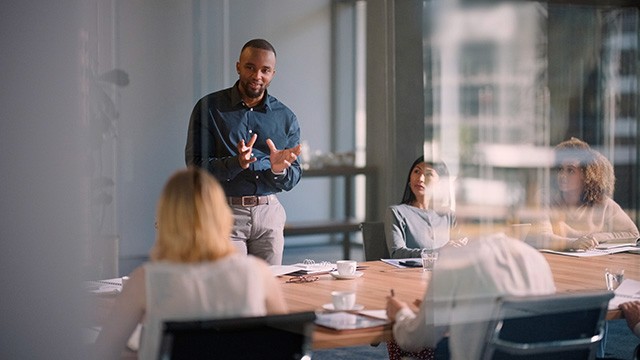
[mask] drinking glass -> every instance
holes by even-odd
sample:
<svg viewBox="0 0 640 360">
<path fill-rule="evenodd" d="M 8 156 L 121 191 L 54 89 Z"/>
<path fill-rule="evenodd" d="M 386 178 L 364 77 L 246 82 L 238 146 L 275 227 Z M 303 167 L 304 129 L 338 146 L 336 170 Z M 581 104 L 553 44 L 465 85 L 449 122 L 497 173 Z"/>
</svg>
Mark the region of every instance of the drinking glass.
<svg viewBox="0 0 640 360">
<path fill-rule="evenodd" d="M 624 278 L 624 269 L 611 269 L 607 268 L 605 271 L 605 277 L 607 290 L 614 291 L 622 282 Z"/>
<path fill-rule="evenodd" d="M 438 251 L 431 249 L 424 249 L 421 251 L 421 255 L 423 267 L 423 271 L 432 271 L 436 262 L 438 258 Z"/>
</svg>

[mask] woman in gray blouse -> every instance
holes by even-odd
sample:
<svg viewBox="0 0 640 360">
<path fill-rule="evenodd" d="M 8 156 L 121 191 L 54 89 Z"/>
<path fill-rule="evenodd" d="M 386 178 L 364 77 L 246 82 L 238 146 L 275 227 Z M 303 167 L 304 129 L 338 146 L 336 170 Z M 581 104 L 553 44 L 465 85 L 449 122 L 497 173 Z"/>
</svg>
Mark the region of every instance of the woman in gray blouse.
<svg viewBox="0 0 640 360">
<path fill-rule="evenodd" d="M 415 160 L 410 169 L 407 180 L 403 197 L 400 204 L 391 206 L 387 209 L 385 217 L 385 235 L 389 252 L 392 258 L 419 258 L 422 248 L 437 249 L 449 243 L 451 236 L 451 230 L 455 224 L 455 215 L 451 208 L 451 202 L 448 170 L 445 164 L 439 161 L 425 162 L 424 155 Z"/>
</svg>

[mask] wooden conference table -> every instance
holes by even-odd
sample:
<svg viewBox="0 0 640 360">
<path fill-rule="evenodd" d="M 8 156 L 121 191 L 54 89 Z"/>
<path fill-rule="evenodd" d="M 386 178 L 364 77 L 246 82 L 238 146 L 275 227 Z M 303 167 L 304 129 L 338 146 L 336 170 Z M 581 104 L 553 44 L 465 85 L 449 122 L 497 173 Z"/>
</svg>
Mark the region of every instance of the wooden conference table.
<svg viewBox="0 0 640 360">
<path fill-rule="evenodd" d="M 288 276 L 284 276 L 279 279 L 290 311 L 322 310 L 323 305 L 331 302 L 331 290 L 355 290 L 357 294 L 357 304 L 363 305 L 365 310 L 379 310 L 385 308 L 390 289 L 394 289 L 395 296 L 410 303 L 414 300 L 423 296 L 430 274 L 419 268 L 397 268 L 379 261 L 360 262 L 360 266 L 366 266 L 361 277 L 353 280 L 337 280 L 328 274 L 319 276 L 319 281 L 304 283 L 287 283 Z M 574 257 L 547 253 L 543 253 L 550 265 L 558 292 L 566 292 L 605 289 L 604 270 L 608 267 L 621 267 L 625 269 L 625 277 L 640 280 L 640 255 L 623 253 L 594 257 Z M 390 326 L 381 329 L 353 330 L 338 332 L 316 326 L 313 336 L 313 347 L 317 349 L 343 347 L 378 343 L 391 338 Z M 607 315 L 607 319 L 617 319 L 622 317 L 620 310 L 610 310 Z"/>
<path fill-rule="evenodd" d="M 421 268 L 397 268 L 379 261 L 360 262 L 359 266 L 366 266 L 361 277 L 350 280 L 336 280 L 330 274 L 320 275 L 317 281 L 305 283 L 287 283 L 289 276 L 278 277 L 290 312 L 322 310 L 322 306 L 331 302 L 331 290 L 355 290 L 357 294 L 357 304 L 363 305 L 365 310 L 383 310 L 386 305 L 386 297 L 393 288 L 396 296 L 410 303 L 415 299 L 422 298 L 430 276 L 429 272 L 423 272 Z M 604 269 L 608 267 L 620 267 L 625 269 L 625 278 L 640 280 L 640 255 L 623 253 L 594 257 L 574 257 L 547 253 L 543 253 L 550 265 L 558 292 L 566 292 L 590 290 L 601 290 L 605 289 Z M 322 349 L 379 343 L 391 338 L 390 326 L 362 330 L 334 331 L 317 326 L 313 335 L 313 349 Z M 112 297 L 97 310 L 104 316 L 112 307 L 114 298 Z M 620 310 L 610 310 L 607 315 L 607 319 L 617 319 L 622 317 Z M 136 359 L 136 353 L 128 351 L 123 354 L 122 359 Z"/>
</svg>

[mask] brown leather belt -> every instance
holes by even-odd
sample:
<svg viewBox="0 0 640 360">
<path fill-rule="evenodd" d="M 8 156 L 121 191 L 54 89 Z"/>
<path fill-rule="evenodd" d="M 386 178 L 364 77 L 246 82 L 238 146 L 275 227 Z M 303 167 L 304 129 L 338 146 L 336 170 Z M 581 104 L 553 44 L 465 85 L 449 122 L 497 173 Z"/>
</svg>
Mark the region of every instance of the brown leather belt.
<svg viewBox="0 0 640 360">
<path fill-rule="evenodd" d="M 252 196 L 232 197 L 228 197 L 228 201 L 230 205 L 235 206 L 251 207 L 253 206 L 269 204 L 271 195 L 267 195 L 265 196 Z"/>
</svg>

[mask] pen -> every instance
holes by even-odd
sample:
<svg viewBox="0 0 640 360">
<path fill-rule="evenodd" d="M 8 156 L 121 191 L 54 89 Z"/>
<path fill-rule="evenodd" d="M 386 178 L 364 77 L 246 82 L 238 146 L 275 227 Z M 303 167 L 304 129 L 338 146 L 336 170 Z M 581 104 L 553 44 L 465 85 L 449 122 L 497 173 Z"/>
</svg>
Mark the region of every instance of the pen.
<svg viewBox="0 0 640 360">
<path fill-rule="evenodd" d="M 396 296 L 395 295 L 394 289 L 390 289 L 391 298 L 392 297 Z"/>
</svg>

